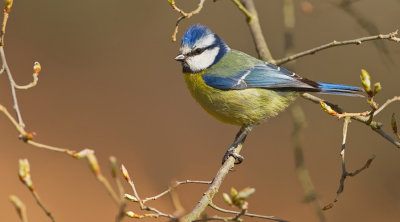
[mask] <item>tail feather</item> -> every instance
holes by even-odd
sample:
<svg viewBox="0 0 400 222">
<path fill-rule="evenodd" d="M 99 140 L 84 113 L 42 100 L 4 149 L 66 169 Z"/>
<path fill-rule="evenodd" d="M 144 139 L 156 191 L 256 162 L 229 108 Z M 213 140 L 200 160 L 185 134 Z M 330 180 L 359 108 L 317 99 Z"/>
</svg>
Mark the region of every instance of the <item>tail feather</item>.
<svg viewBox="0 0 400 222">
<path fill-rule="evenodd" d="M 363 97 L 363 95 L 357 94 L 364 91 L 362 88 L 358 87 L 351 86 L 338 84 L 326 83 L 318 82 L 319 87 L 321 91 L 320 92 L 320 93 L 331 94 L 339 95 L 352 96 L 356 96 Z"/>
</svg>

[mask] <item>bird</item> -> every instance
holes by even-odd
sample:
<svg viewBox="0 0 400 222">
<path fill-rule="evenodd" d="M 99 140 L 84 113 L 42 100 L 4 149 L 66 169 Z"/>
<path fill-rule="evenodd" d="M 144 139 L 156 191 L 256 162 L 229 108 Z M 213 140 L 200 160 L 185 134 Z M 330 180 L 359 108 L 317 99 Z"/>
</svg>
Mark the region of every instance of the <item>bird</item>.
<svg viewBox="0 0 400 222">
<path fill-rule="evenodd" d="M 317 82 L 304 78 L 282 67 L 261 60 L 240 51 L 232 49 L 216 34 L 207 27 L 196 23 L 187 29 L 182 38 L 178 54 L 174 60 L 181 62 L 184 79 L 192 97 L 198 102 L 205 111 L 218 120 L 230 124 L 240 126 L 240 129 L 231 145 L 223 156 L 222 164 L 232 155 L 237 165 L 245 159 L 233 150 L 240 144 L 242 144 L 253 127 L 276 115 L 287 108 L 301 93 L 310 92 L 350 96 L 360 96 L 361 88 L 347 85 Z"/>
</svg>

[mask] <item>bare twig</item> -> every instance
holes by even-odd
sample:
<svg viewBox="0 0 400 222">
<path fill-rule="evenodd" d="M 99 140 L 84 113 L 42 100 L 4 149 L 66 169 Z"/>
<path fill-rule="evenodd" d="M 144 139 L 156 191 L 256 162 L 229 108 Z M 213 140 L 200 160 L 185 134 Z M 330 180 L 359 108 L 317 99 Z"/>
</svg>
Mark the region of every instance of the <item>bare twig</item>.
<svg viewBox="0 0 400 222">
<path fill-rule="evenodd" d="M 40 199 L 40 198 L 33 185 L 33 181 L 32 180 L 30 171 L 30 167 L 29 163 L 27 159 L 20 159 L 19 162 L 19 169 L 18 174 L 21 181 L 29 190 L 32 194 L 37 203 L 42 209 L 49 218 L 54 222 L 55 220 L 52 214 Z"/>
<path fill-rule="evenodd" d="M 353 2 L 354 3 L 358 1 L 350 0 L 344 0 L 340 1 L 327 1 L 330 3 L 336 6 L 342 10 L 355 20 L 369 35 L 373 35 L 377 33 L 379 33 L 379 28 L 375 24 L 376 22 L 373 17 L 371 17 L 369 13 L 363 13 L 356 9 L 358 8 L 354 6 Z M 373 43 L 382 54 L 390 60 L 391 60 L 387 46 L 381 41 L 374 41 Z"/>
<path fill-rule="evenodd" d="M 258 15 L 253 0 L 240 0 L 240 1 L 247 10 L 248 14 L 247 12 L 246 14 L 244 10 L 240 10 L 246 15 L 248 25 L 250 29 L 256 48 L 258 54 L 261 60 L 268 61 L 268 62 L 275 63 L 275 62 L 270 51 L 263 35 L 259 21 Z M 239 5 L 239 9 L 241 8 Z"/>
<path fill-rule="evenodd" d="M 19 108 L 17 96 L 15 87 L 14 87 L 16 84 L 13 78 L 10 70 L 7 63 L 4 50 L 4 47 L 0 45 L 0 59 L 1 59 L 4 70 L 8 77 L 10 84 L 11 92 L 14 104 L 13 107 L 16 112 L 18 121 L 18 125 L 23 128 L 25 127 L 25 125 L 22 119 L 22 116 Z"/>
<path fill-rule="evenodd" d="M 172 41 L 175 42 L 176 40 L 176 36 L 178 32 L 178 28 L 179 24 L 183 19 L 188 18 L 189 18 L 194 15 L 199 13 L 203 7 L 205 0 L 200 0 L 200 1 L 197 8 L 189 13 L 185 12 L 181 9 L 176 6 L 175 0 L 168 0 L 169 3 L 172 8 L 181 14 L 181 17 L 178 18 L 176 22 L 175 28 L 172 37 Z"/>
<path fill-rule="evenodd" d="M 371 126 L 372 129 L 384 138 L 390 142 L 398 148 L 400 148 L 400 142 L 391 137 L 386 133 L 379 127 L 373 127 Z"/>
<path fill-rule="evenodd" d="M 3 21 L 1 26 L 0 39 L 0 47 L 4 46 L 4 39 L 6 31 L 6 27 L 9 15 L 9 13 L 11 9 L 13 1 L 12 0 L 8 0 L 7 2 L 6 0 L 6 5 L 3 11 Z"/>
<path fill-rule="evenodd" d="M 377 115 L 387 106 L 394 102 L 399 101 L 400 101 L 400 96 L 396 96 L 391 99 L 389 99 L 383 104 L 375 111 L 373 116 L 375 117 Z"/>
<path fill-rule="evenodd" d="M 209 205 L 212 208 L 216 210 L 224 213 L 233 214 L 236 216 L 232 217 L 229 219 L 227 220 L 231 220 L 237 216 L 235 215 L 244 215 L 244 216 L 257 218 L 271 220 L 273 221 L 286 222 L 286 220 L 279 219 L 274 217 L 275 216 L 268 216 L 255 214 L 239 211 L 235 211 L 224 209 L 220 207 L 219 207 L 212 202 L 210 202 Z M 203 221 L 200 219 L 198 220 L 194 220 L 197 221 Z"/>
<path fill-rule="evenodd" d="M 22 119 L 21 113 L 19 108 L 18 101 L 15 88 L 14 86 L 16 85 L 9 68 L 7 63 L 5 54 L 4 49 L 4 39 L 6 31 L 6 27 L 9 15 L 9 13 L 11 9 L 13 1 L 7 1 L 6 4 L 5 8 L 3 11 L 3 20 L 1 28 L 0 37 L 0 57 L 2 64 L 2 68 L 7 75 L 10 83 L 11 92 L 14 104 L 13 106 L 16 112 L 18 121 L 18 123 L 22 128 L 26 127 Z"/>
<path fill-rule="evenodd" d="M 158 218 L 159 216 L 160 215 L 154 214 L 145 214 L 141 215 L 137 214 L 132 211 L 127 211 L 126 214 L 126 216 L 133 218 L 139 219 L 148 218 Z"/>
<path fill-rule="evenodd" d="M 222 183 L 226 176 L 229 172 L 234 166 L 235 158 L 231 156 L 230 156 L 221 167 L 217 173 L 211 185 L 201 198 L 199 202 L 191 212 L 183 217 L 181 221 L 189 222 L 198 219 L 201 214 L 205 209 L 212 201 L 213 198 L 218 191 Z M 235 152 L 239 154 L 239 153 L 242 148 L 242 144 L 240 144 L 236 147 Z"/>
<path fill-rule="evenodd" d="M 45 213 L 51 220 L 53 222 L 55 222 L 54 216 L 52 214 L 47 208 L 41 200 L 38 194 L 34 189 L 32 192 L 32 194 L 34 197 L 37 203 L 42 209 Z"/>
<path fill-rule="evenodd" d="M 118 206 L 120 205 L 120 199 L 115 193 L 113 189 L 107 179 L 101 173 L 99 167 L 97 163 L 98 170 L 93 169 L 93 163 L 90 161 L 97 161 L 94 155 L 94 151 L 90 149 L 84 149 L 78 152 L 66 148 L 62 148 L 48 145 L 40 143 L 33 141 L 33 133 L 27 133 L 22 126 L 17 123 L 17 122 L 8 111 L 5 107 L 0 104 L 0 111 L 4 113 L 5 115 L 15 127 L 20 134 L 20 139 L 24 142 L 29 144 L 35 147 L 49 150 L 64 153 L 72 157 L 77 159 L 86 158 L 88 159 L 91 166 L 96 175 L 97 180 L 102 183 L 110 195 Z"/>
<path fill-rule="evenodd" d="M 338 199 L 338 196 L 343 192 L 344 186 L 344 182 L 348 174 L 345 163 L 345 150 L 347 135 L 348 130 L 348 126 L 351 121 L 350 122 L 350 117 L 346 117 L 344 120 L 343 129 L 343 137 L 340 155 L 341 155 L 342 165 L 342 173 L 339 187 L 337 191 L 337 195 L 335 199 L 335 203 Z"/>
<path fill-rule="evenodd" d="M 140 206 L 141 210 L 150 211 L 155 213 L 157 214 L 148 214 L 142 215 L 136 214 L 131 211 L 128 211 L 126 215 L 130 217 L 138 218 L 149 217 L 156 217 L 160 216 L 169 218 L 174 219 L 176 219 L 176 217 L 170 214 L 167 214 L 162 212 L 155 208 L 144 205 L 144 201 L 140 198 L 135 186 L 135 185 L 130 176 L 128 171 L 123 164 L 122 166 L 121 164 L 121 170 L 124 177 L 131 187 L 132 190 L 134 194 L 134 196 L 130 198 L 135 202 L 138 202 Z"/>
<path fill-rule="evenodd" d="M 252 20 L 253 18 L 252 14 L 249 12 L 239 0 L 232 0 L 233 2 L 239 9 L 240 10 L 244 13 L 247 18 L 247 20 Z"/>
<path fill-rule="evenodd" d="M 397 30 L 388 34 L 382 34 L 355 39 L 351 40 L 339 41 L 334 41 L 330 43 L 326 44 L 307 50 L 282 59 L 275 60 L 275 64 L 280 65 L 284 64 L 285 63 L 296 59 L 307 55 L 310 55 L 322 50 L 333 47 L 347 45 L 359 45 L 363 42 L 375 40 L 384 39 L 396 42 L 400 42 L 400 38 L 396 36 L 399 34 Z"/>
<path fill-rule="evenodd" d="M 26 85 L 19 85 L 14 82 L 14 85 L 13 86 L 17 89 L 28 89 L 33 87 L 37 85 L 39 79 L 37 74 L 33 74 L 33 81 L 31 82 Z"/>
<path fill-rule="evenodd" d="M 343 192 L 344 188 L 344 184 L 347 177 L 348 176 L 355 176 L 364 170 L 367 169 L 375 158 L 375 154 L 369 159 L 366 162 L 363 167 L 353 172 L 348 172 L 346 168 L 345 157 L 345 150 L 347 135 L 348 130 L 348 126 L 350 122 L 350 117 L 345 117 L 344 121 L 343 130 L 343 139 L 341 149 L 341 154 L 340 152 L 342 163 L 342 172 L 339 184 L 339 188 L 338 188 L 336 196 L 333 202 L 327 205 L 322 209 L 326 210 L 331 209 L 334 205 L 335 202 L 337 202 L 340 195 Z"/>
<path fill-rule="evenodd" d="M 10 194 L 9 199 L 14 206 L 22 222 L 28 222 L 27 216 L 26 213 L 26 207 L 24 203 L 16 196 L 15 195 L 11 195 Z"/>
<path fill-rule="evenodd" d="M 358 121 L 367 125 L 371 127 L 372 130 L 380 135 L 393 144 L 398 148 L 400 148 L 400 142 L 397 141 L 388 135 L 381 129 L 382 125 L 382 123 L 371 120 L 371 118 L 367 116 L 359 115 L 350 115 L 351 119 Z M 308 93 L 302 93 L 301 96 L 306 99 L 318 104 L 322 101 L 324 101 L 324 100 L 316 96 L 312 95 Z M 393 101 L 393 102 L 398 100 L 397 99 Z M 389 99 L 392 100 L 394 99 Z M 385 104 L 387 103 L 386 101 Z M 376 111 L 375 114 L 376 116 Z"/>
<path fill-rule="evenodd" d="M 169 193 L 173 189 L 174 189 L 180 185 L 185 184 L 191 183 L 200 184 L 210 184 L 213 182 L 211 181 L 206 181 L 190 180 L 186 180 L 184 181 L 178 181 L 174 184 L 172 185 L 166 190 L 162 192 L 161 193 L 154 196 L 143 199 L 142 202 L 145 203 L 151 200 L 155 200 Z"/>
<path fill-rule="evenodd" d="M 347 117 L 365 116 L 371 116 L 369 115 L 373 112 L 369 111 L 364 111 L 366 112 L 356 113 L 349 113 L 343 112 L 345 113 L 339 113 L 337 114 L 337 118 L 339 119 Z"/>
</svg>

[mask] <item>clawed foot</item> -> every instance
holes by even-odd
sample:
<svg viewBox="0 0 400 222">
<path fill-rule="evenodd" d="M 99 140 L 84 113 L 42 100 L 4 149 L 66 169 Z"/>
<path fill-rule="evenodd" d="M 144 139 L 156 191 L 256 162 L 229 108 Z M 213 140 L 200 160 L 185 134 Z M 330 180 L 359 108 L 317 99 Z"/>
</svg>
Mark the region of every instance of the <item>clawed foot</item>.
<svg viewBox="0 0 400 222">
<path fill-rule="evenodd" d="M 239 154 L 234 152 L 234 149 L 244 142 L 246 138 L 248 133 L 252 130 L 253 126 L 254 125 L 243 125 L 237 134 L 233 143 L 229 148 L 224 155 L 222 160 L 222 164 L 224 164 L 227 159 L 231 156 L 235 158 L 235 160 L 234 164 L 241 164 L 244 159 L 244 157 Z"/>
<path fill-rule="evenodd" d="M 233 164 L 239 164 L 243 162 L 244 158 L 244 157 L 239 154 L 235 153 L 234 150 L 235 149 L 228 149 L 228 150 L 224 155 L 222 160 L 222 164 L 224 164 L 227 159 L 231 156 L 235 158 L 235 163 Z"/>
</svg>

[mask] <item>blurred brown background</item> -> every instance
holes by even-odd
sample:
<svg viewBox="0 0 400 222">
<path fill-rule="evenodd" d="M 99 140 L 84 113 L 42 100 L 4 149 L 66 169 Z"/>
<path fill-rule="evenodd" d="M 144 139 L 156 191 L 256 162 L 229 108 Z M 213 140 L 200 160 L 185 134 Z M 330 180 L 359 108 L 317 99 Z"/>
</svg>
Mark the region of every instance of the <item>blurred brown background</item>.
<svg viewBox="0 0 400 222">
<path fill-rule="evenodd" d="M 43 64 L 38 86 L 26 91 L 18 91 L 20 106 L 28 130 L 37 132 L 36 140 L 47 144 L 79 150 L 88 147 L 95 150 L 103 171 L 108 177 L 108 156 L 113 155 L 128 168 L 142 197 L 153 195 L 166 189 L 171 181 L 189 179 L 208 180 L 212 179 L 220 165 L 222 155 L 231 143 L 238 128 L 218 122 L 204 112 L 189 95 L 182 77 L 180 65 L 173 60 L 177 53 L 179 43 L 171 43 L 171 36 L 178 13 L 169 7 L 167 0 L 147 1 L 119 0 L 56 1 L 50 0 L 22 1 L 16 0 L 7 26 L 6 49 L 8 62 L 18 83 L 23 84 L 31 81 L 32 65 L 35 60 Z M 16 131 L 5 117 L 0 114 L 0 213 L 0 221 L 19 221 L 16 212 L 8 200 L 8 195 L 16 194 L 26 203 L 29 221 L 48 221 L 28 191 L 19 181 L 17 174 L 19 158 L 29 158 L 34 184 L 43 201 L 54 215 L 57 221 L 114 221 L 117 209 L 105 190 L 92 174 L 85 161 L 77 160 L 62 154 L 35 148 L 18 141 Z M 291 221 L 318 221 L 311 204 L 302 203 L 303 193 L 296 175 L 291 137 L 293 122 L 289 110 L 279 116 L 256 128 L 247 139 L 243 152 L 246 160 L 229 174 L 220 191 L 225 193 L 233 186 L 239 189 L 249 186 L 256 188 L 256 194 L 250 198 L 250 212 L 271 215 Z M 348 170 L 356 170 L 373 154 L 378 155 L 370 169 L 346 181 L 345 190 L 336 206 L 325 213 L 328 221 L 398 221 L 400 217 L 400 153 L 394 146 L 363 125 L 353 121 L 349 128 L 346 157 Z M 376 98 L 379 104 L 399 93 L 400 44 L 382 41 L 388 52 L 384 53 L 371 42 L 356 46 L 338 47 L 296 60 L 295 68 L 297 73 L 313 80 L 360 85 L 359 76 L 361 67 L 372 73 L 372 81 L 380 81 L 384 89 Z M 303 108 L 308 122 L 302 136 L 306 164 L 323 205 L 334 199 L 341 171 L 339 152 L 341 143 L 342 123 L 327 115 L 315 104 L 300 99 L 295 103 Z M 335 5 L 340 1 L 325 1 L 309 0 L 314 7 L 312 13 L 303 13 L 299 1 L 295 1 L 296 21 L 294 36 L 295 51 L 297 52 L 335 40 L 345 40 L 369 35 L 353 16 Z M 181 22 L 178 39 L 191 24 L 202 23 L 217 33 L 232 47 L 257 56 L 243 14 L 229 0 L 221 0 L 216 2 L 206 1 L 202 13 Z M 389 33 L 399 28 L 400 14 L 400 0 L 363 0 L 353 3 L 353 10 L 372 21 L 381 33 Z M 255 1 L 264 33 L 275 59 L 285 55 L 282 15 L 282 1 Z M 206 189 L 204 185 L 184 185 L 177 190 L 186 210 L 191 210 Z M 325 96 L 329 100 L 339 104 L 347 110 L 356 112 L 368 109 L 364 99 L 333 96 Z M 8 81 L 4 73 L 0 78 L 0 103 L 13 110 Z M 400 104 L 394 104 L 379 115 L 378 119 L 384 122 L 386 131 L 390 133 L 390 117 L 393 111 L 399 115 Z M 169 196 L 149 204 L 165 212 L 174 212 Z M 185 10 L 195 9 L 198 0 L 178 0 L 176 4 Z M 218 205 L 225 206 L 219 194 L 214 200 Z M 128 209 L 141 213 L 135 205 L 129 205 Z"/>
</svg>

